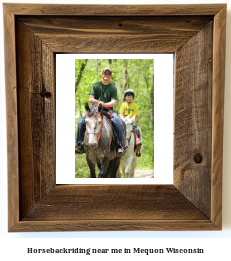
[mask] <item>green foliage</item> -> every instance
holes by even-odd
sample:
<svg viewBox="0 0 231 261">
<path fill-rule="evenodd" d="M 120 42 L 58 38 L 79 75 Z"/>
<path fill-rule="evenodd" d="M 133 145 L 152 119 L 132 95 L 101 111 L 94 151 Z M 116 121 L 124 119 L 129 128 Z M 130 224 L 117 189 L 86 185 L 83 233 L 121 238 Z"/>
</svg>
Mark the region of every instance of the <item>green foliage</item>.
<svg viewBox="0 0 231 261">
<path fill-rule="evenodd" d="M 75 165 L 75 177 L 78 178 L 90 178 L 90 173 L 88 165 L 86 161 L 86 154 L 81 154 L 83 155 L 76 155 L 75 158 L 76 156 Z"/>
<path fill-rule="evenodd" d="M 88 59 L 88 61 L 81 59 L 75 60 L 75 81 L 78 79 L 81 69 L 83 63 L 86 63 L 82 77 L 77 89 L 75 96 L 75 115 L 78 115 L 79 119 L 85 114 L 84 104 L 88 101 L 90 89 L 94 83 L 102 79 L 102 70 L 109 67 L 112 71 L 112 75 L 111 82 L 117 87 L 118 95 L 118 100 L 117 104 L 114 108 L 114 111 L 118 114 L 120 107 L 123 102 L 124 92 L 127 89 L 132 89 L 135 93 L 135 97 L 134 102 L 137 104 L 140 116 L 136 118 L 136 123 L 140 128 L 142 132 L 143 146 L 142 155 L 138 162 L 137 169 L 154 169 L 154 74 L 153 59 L 128 59 L 124 60 L 120 59 Z M 83 159 L 80 155 L 76 155 L 76 173 L 77 177 L 83 177 L 80 175 L 89 175 L 89 172 L 84 153 Z M 77 128 L 77 120 L 76 122 L 76 130 Z"/>
</svg>

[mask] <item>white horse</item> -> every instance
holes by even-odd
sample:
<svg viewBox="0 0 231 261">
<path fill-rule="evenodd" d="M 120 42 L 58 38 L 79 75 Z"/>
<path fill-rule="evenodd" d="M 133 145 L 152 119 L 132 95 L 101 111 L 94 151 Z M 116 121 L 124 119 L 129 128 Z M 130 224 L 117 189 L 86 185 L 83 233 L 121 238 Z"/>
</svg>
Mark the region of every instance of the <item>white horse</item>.
<svg viewBox="0 0 231 261">
<path fill-rule="evenodd" d="M 135 115 L 131 118 L 130 119 L 127 115 L 126 117 L 121 117 L 121 120 L 124 121 L 124 122 L 126 126 L 126 142 L 128 147 L 126 152 L 124 156 L 121 157 L 121 161 L 120 164 L 122 168 L 122 172 L 125 178 L 133 178 L 136 166 L 137 166 L 138 158 L 136 155 L 137 149 L 135 149 L 135 138 L 133 132 L 133 124 L 135 119 Z M 142 134 L 140 139 L 141 141 L 142 143 Z M 142 144 L 141 147 L 140 152 L 142 149 Z"/>
</svg>

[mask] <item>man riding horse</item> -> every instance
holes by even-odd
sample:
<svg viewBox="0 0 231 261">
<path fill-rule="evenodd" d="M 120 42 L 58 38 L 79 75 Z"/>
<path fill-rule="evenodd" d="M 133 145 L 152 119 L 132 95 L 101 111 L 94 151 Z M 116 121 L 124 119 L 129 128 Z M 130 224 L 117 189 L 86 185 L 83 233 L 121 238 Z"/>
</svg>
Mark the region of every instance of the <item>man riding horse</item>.
<svg viewBox="0 0 231 261">
<path fill-rule="evenodd" d="M 120 156 L 124 153 L 123 147 L 124 129 L 117 114 L 113 111 L 113 107 L 116 106 L 118 99 L 117 92 L 117 88 L 109 81 L 112 77 L 112 72 L 109 68 L 105 68 L 102 73 L 102 80 L 93 84 L 93 85 L 89 93 L 89 102 L 93 104 L 102 104 L 103 108 L 103 111 L 110 112 L 112 112 L 112 115 L 111 120 L 115 128 L 119 141 L 120 144 L 117 149 L 117 155 Z M 76 142 L 75 153 L 80 154 L 82 154 L 84 150 L 82 141 L 86 126 L 85 121 L 86 115 L 78 122 L 78 126 Z"/>
</svg>

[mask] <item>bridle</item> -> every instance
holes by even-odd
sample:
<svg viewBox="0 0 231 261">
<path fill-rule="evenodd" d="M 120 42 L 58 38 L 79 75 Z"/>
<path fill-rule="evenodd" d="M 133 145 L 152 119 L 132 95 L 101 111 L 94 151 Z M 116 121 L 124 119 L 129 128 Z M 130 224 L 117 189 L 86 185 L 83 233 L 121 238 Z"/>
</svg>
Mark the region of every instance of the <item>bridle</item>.
<svg viewBox="0 0 231 261">
<path fill-rule="evenodd" d="M 103 125 L 103 115 L 98 115 L 94 116 L 96 115 L 92 115 L 88 117 L 95 117 L 102 118 L 100 125 L 100 129 L 98 133 L 89 131 L 87 131 L 87 137 L 89 141 L 89 134 L 93 134 L 98 136 L 97 139 L 97 145 L 95 146 L 98 146 L 98 143 L 102 133 Z M 108 109 L 110 108 L 104 107 L 110 111 L 110 118 L 112 118 L 112 110 Z M 86 128 L 87 126 L 87 121 L 86 123 Z"/>
<path fill-rule="evenodd" d="M 135 132 L 135 130 L 131 130 L 131 134 L 129 138 L 127 138 L 128 144 L 129 144 L 131 140 L 132 134 L 133 133 Z M 135 134 L 133 134 L 133 135 L 134 135 Z"/>
<path fill-rule="evenodd" d="M 95 117 L 102 118 L 102 120 L 100 124 L 100 129 L 98 133 L 89 131 L 87 131 L 87 137 L 89 141 L 89 134 L 93 134 L 98 136 L 97 139 L 97 145 L 95 146 L 98 146 L 98 144 L 100 137 L 102 133 L 103 126 L 102 122 L 103 124 L 103 116 L 99 115 L 96 116 L 92 115 L 88 117 Z M 87 121 L 86 123 L 86 128 L 87 126 Z"/>
</svg>

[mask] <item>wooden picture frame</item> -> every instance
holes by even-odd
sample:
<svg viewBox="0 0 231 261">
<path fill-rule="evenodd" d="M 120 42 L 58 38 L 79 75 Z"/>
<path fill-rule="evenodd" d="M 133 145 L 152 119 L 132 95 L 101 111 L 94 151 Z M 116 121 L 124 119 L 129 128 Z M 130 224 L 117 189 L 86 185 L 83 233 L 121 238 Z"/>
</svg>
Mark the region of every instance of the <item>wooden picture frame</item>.
<svg viewBox="0 0 231 261">
<path fill-rule="evenodd" d="M 16 4 L 4 3 L 3 7 L 4 13 L 4 26 L 7 116 L 8 196 L 8 230 L 12 232 L 35 231 L 45 231 L 166 230 L 222 230 L 222 159 L 225 56 L 226 4 L 190 5 L 116 5 L 110 6 L 86 5 Z M 55 178 L 56 159 L 55 154 L 55 53 L 106 53 L 175 53 L 174 164 L 174 185 L 56 185 Z M 69 92 L 65 89 L 64 96 Z"/>
</svg>

